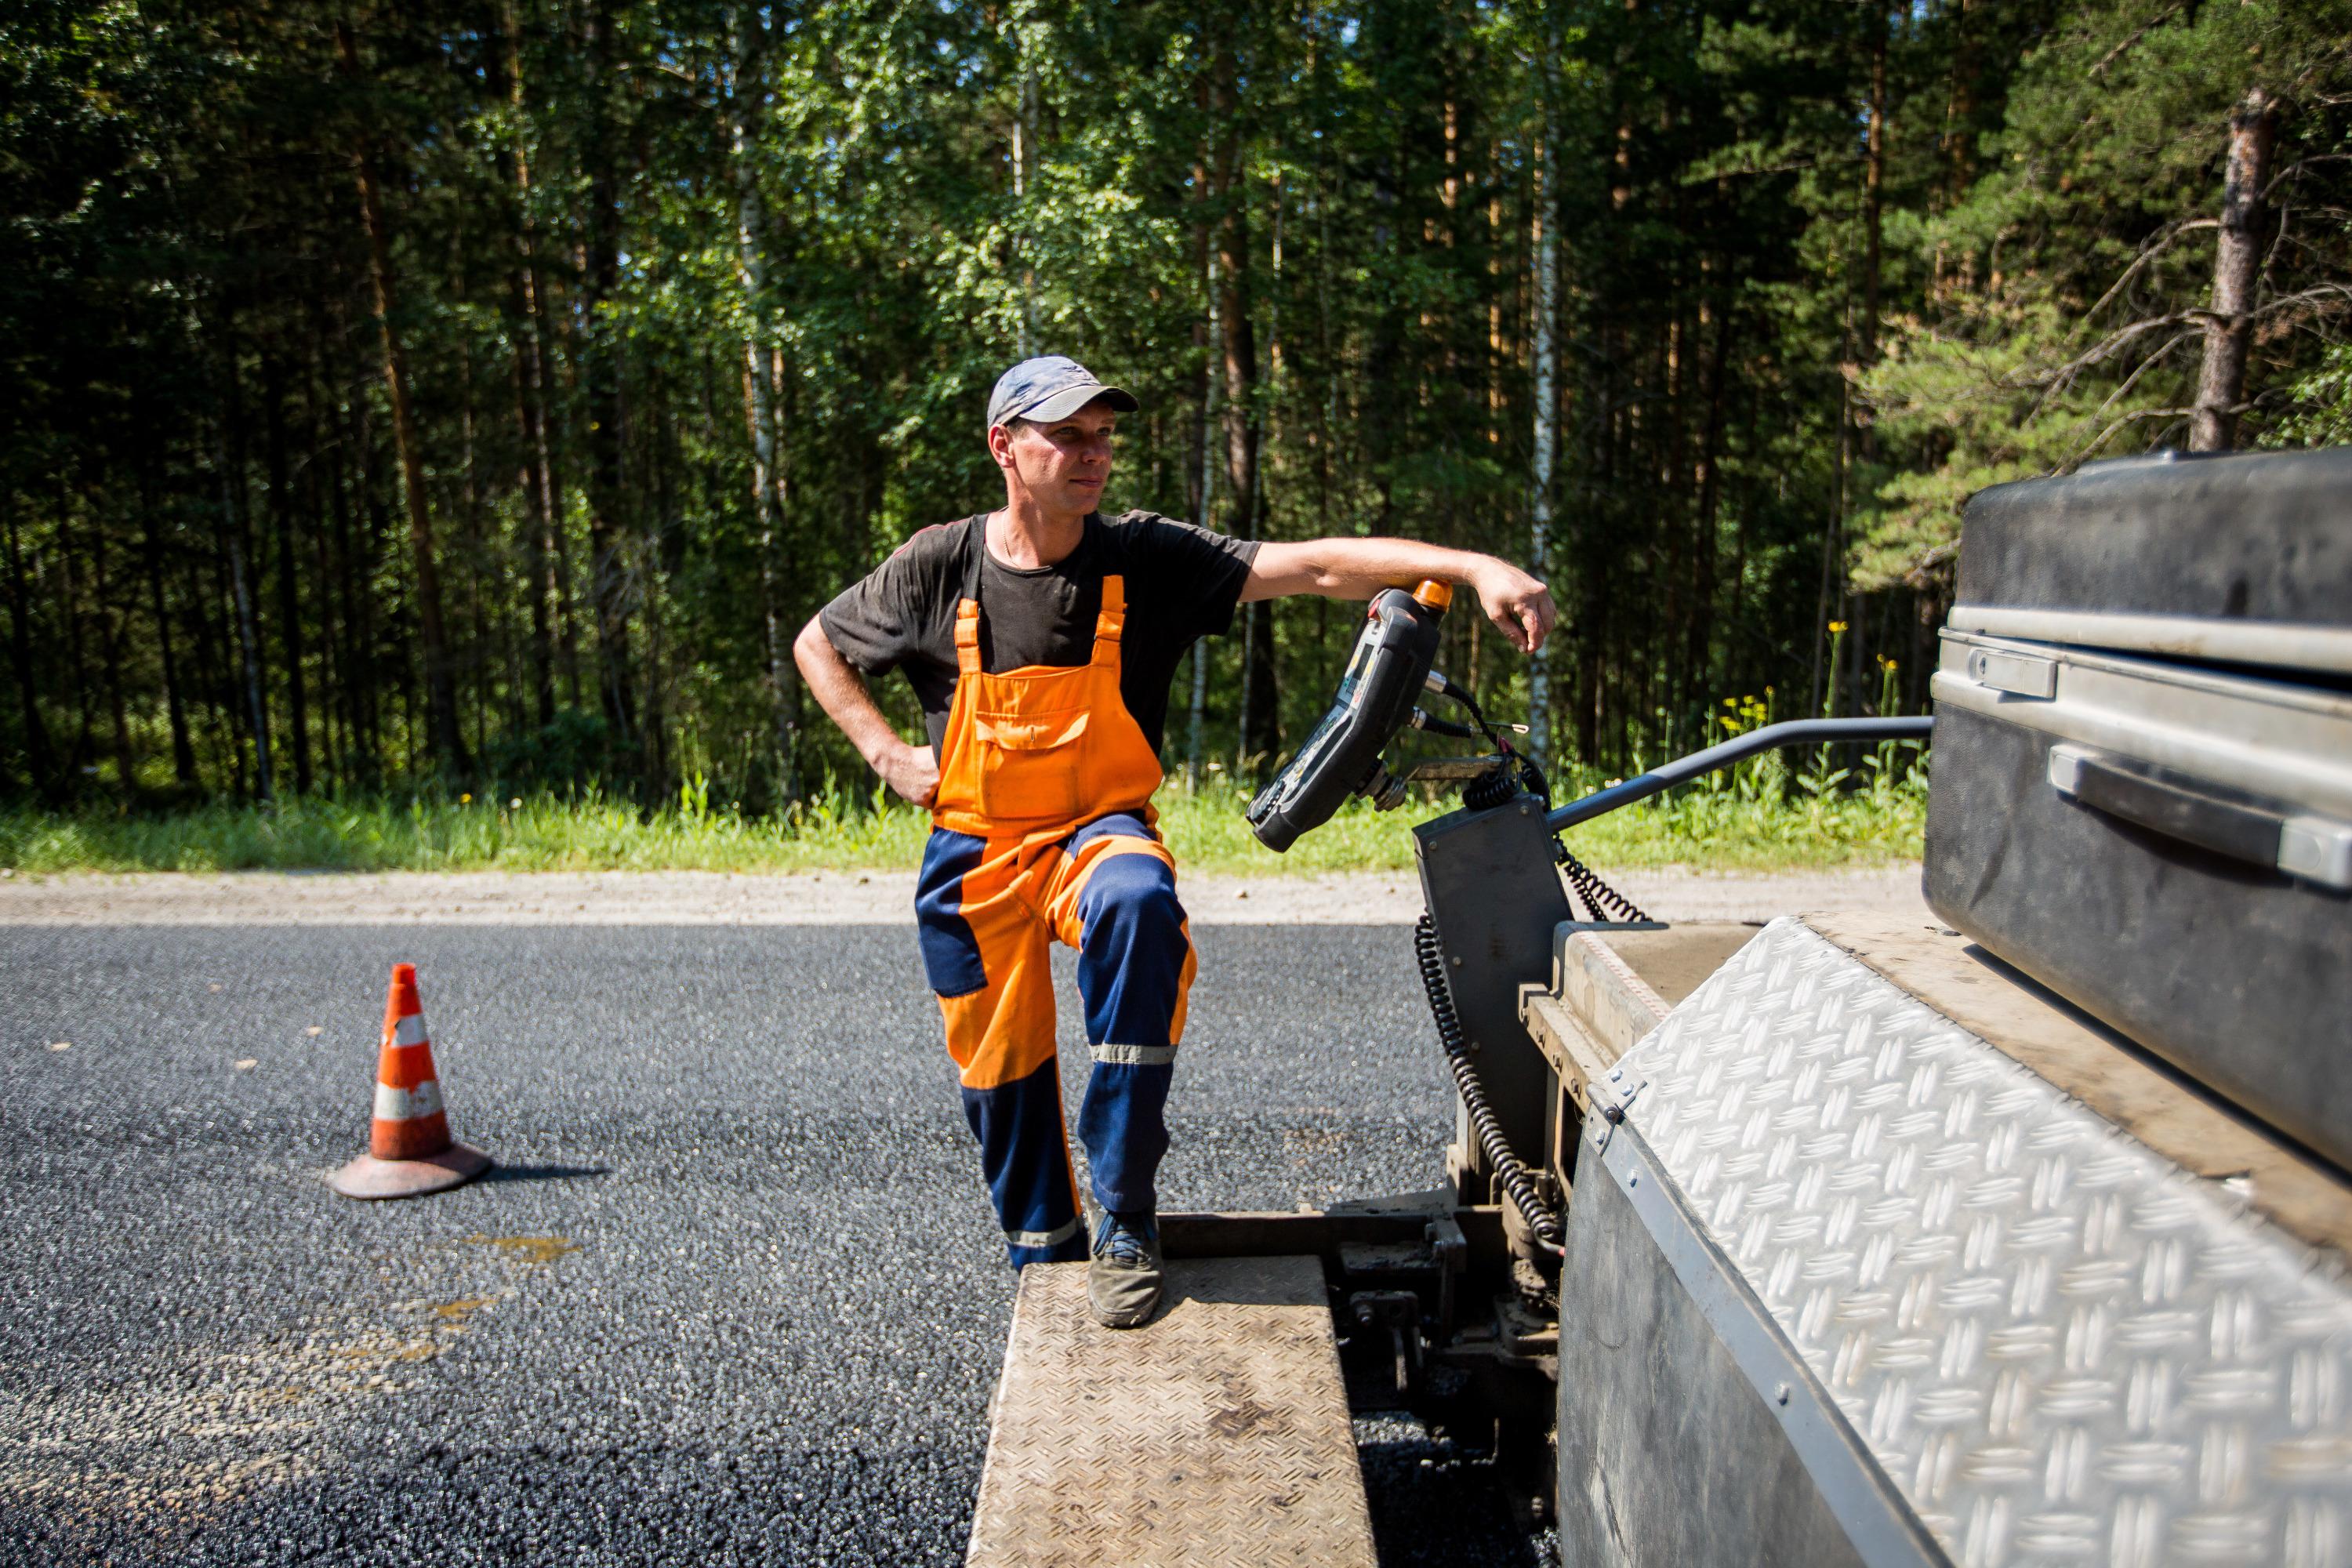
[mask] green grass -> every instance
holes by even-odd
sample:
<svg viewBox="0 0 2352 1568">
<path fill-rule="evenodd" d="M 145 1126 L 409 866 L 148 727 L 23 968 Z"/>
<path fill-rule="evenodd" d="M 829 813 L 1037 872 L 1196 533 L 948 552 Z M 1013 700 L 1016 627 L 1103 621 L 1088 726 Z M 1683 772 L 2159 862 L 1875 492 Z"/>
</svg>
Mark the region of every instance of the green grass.
<svg viewBox="0 0 2352 1568">
<path fill-rule="evenodd" d="M 689 784 L 676 804 L 653 813 L 605 797 L 302 799 L 268 807 L 215 805 L 158 816 L 91 809 L 66 814 L 0 809 L 0 866 L 22 874 L 275 869 L 579 871 L 627 870 L 792 871 L 911 867 L 918 863 L 928 819 L 911 808 L 835 791 L 788 819 L 751 818 L 709 803 Z M 1919 856 L 1926 801 L 1924 770 L 1888 748 L 1868 759 L 1860 781 L 1822 768 L 1793 776 L 1780 757 L 1761 758 L 1729 775 L 1603 817 L 1568 835 L 1569 847 L 1591 864 L 1619 868 L 1682 864 L 1729 870 L 1870 866 Z M 1450 808 L 1450 801 L 1414 801 L 1392 814 L 1376 814 L 1357 801 L 1280 857 L 1257 846 L 1241 815 L 1244 795 L 1219 779 L 1193 794 L 1173 784 L 1160 794 L 1161 827 L 1183 865 L 1197 870 L 1252 874 L 1405 869 L 1413 863 L 1409 826 Z M 1554 795 L 1565 801 L 1610 781 L 1578 777 Z"/>
</svg>

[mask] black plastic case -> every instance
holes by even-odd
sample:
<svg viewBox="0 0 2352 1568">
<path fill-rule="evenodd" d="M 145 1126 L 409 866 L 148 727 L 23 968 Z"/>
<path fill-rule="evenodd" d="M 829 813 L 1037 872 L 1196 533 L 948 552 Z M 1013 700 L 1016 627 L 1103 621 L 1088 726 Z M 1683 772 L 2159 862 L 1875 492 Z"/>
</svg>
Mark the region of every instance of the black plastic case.
<svg viewBox="0 0 2352 1568">
<path fill-rule="evenodd" d="M 1969 507 L 1959 598 L 1942 637 L 1925 882 L 1929 904 L 1947 922 L 2221 1094 L 2337 1163 L 2352 1168 L 2352 450 L 2127 463 L 1986 491 Z"/>
</svg>

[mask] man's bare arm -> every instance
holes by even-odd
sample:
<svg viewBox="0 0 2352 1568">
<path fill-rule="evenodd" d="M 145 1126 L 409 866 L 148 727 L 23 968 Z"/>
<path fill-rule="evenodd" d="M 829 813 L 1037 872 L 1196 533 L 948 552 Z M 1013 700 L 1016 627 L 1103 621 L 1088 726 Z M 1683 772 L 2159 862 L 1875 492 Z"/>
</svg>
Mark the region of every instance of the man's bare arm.
<svg viewBox="0 0 2352 1568">
<path fill-rule="evenodd" d="M 830 718 L 894 792 L 911 803 L 925 806 L 932 804 L 939 780 L 938 767 L 929 745 L 912 745 L 900 738 L 874 701 L 859 674 L 832 644 L 814 616 L 797 637 L 793 647 L 795 662 L 807 686 Z"/>
<path fill-rule="evenodd" d="M 1515 648 L 1530 653 L 1540 647 L 1556 622 L 1558 613 L 1546 585 L 1500 558 L 1398 538 L 1328 538 L 1301 542 L 1270 542 L 1260 545 L 1240 598 L 1245 602 L 1302 594 L 1361 601 L 1390 586 L 1409 586 L 1427 577 L 1469 586 L 1476 593 L 1486 614 Z"/>
</svg>

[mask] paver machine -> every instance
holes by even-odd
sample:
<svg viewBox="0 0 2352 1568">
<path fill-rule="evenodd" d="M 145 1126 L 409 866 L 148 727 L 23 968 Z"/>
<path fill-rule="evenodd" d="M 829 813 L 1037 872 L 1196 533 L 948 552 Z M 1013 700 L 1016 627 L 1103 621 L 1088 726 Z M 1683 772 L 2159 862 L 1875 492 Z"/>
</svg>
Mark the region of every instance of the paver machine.
<svg viewBox="0 0 2352 1568">
<path fill-rule="evenodd" d="M 1656 922 L 1575 858 L 1574 829 L 1599 816 L 1774 747 L 1925 742 L 1928 718 L 1775 724 L 1562 805 L 1470 694 L 1433 669 L 1441 588 L 1375 599 L 1328 717 L 1248 813 L 1267 846 L 1281 850 L 1356 794 L 1391 803 L 1419 784 L 1460 789 L 1461 808 L 1413 828 L 1425 908 L 1412 947 L 1457 1096 L 1438 1185 L 1307 1213 L 1165 1215 L 1171 1302 L 1160 1321 L 1122 1336 L 1086 1321 L 1079 1266 L 1025 1270 L 970 1549 L 972 1563 L 1368 1563 L 1376 1560 L 1349 1416 L 1402 1407 L 1496 1457 L 1525 1510 L 1551 1517 L 1567 1563 L 2352 1563 L 2352 449 L 2289 455 L 2130 459 L 1982 492 L 1969 507 L 1958 601 L 1940 634 L 1925 888 L 1932 919 L 1811 911 L 1757 926 Z M 1484 742 L 1476 755 L 1408 762 L 1396 736 Z"/>
</svg>

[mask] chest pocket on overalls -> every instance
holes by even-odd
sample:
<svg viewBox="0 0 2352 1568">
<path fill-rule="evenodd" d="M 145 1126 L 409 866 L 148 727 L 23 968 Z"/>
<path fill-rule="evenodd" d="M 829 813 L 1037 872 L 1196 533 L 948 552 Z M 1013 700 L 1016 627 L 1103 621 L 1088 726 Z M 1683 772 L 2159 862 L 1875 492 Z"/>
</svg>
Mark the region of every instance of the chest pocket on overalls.
<svg viewBox="0 0 2352 1568">
<path fill-rule="evenodd" d="M 1090 659 L 1081 666 L 1029 666 L 991 674 L 982 669 L 977 581 L 968 580 L 955 629 L 959 677 L 941 752 L 941 774 L 933 806 L 934 824 L 955 832 L 989 837 L 1065 832 L 1097 817 L 1120 812 L 1145 812 L 1160 778 L 1157 756 L 1124 702 L 1120 645 L 1126 618 L 1123 578 L 1106 574 Z"/>
<path fill-rule="evenodd" d="M 1091 715 L 1087 708 L 1066 708 L 1039 712 L 1027 701 L 1002 710 L 974 709 L 973 737 L 977 749 L 976 804 L 984 816 L 1009 822 L 1075 816 L 1085 805 L 1084 742 Z"/>
</svg>

